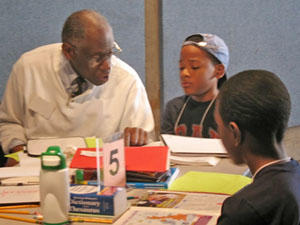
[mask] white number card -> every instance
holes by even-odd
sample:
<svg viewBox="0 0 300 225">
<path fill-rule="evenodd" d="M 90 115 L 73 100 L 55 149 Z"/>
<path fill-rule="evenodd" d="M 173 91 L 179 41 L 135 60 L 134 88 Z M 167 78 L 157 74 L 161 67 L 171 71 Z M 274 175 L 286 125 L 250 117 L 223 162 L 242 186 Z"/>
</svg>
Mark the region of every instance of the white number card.
<svg viewBox="0 0 300 225">
<path fill-rule="evenodd" d="M 124 140 L 122 139 L 111 143 L 108 143 L 104 144 L 103 151 L 103 161 L 104 181 L 104 185 L 107 186 L 115 186 L 124 187 L 126 183 L 125 157 L 124 144 Z"/>
</svg>

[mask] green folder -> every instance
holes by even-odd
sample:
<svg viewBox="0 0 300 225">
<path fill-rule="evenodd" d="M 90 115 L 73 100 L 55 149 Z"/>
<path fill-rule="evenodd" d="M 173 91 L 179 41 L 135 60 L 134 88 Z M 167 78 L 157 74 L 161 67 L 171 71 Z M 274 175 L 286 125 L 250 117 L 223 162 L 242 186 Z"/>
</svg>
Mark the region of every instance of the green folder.
<svg viewBox="0 0 300 225">
<path fill-rule="evenodd" d="M 202 192 L 211 193 L 228 194 L 232 195 L 233 194 L 248 184 L 252 182 L 251 178 L 242 175 L 228 174 L 222 173 L 202 172 L 190 171 L 185 174 L 174 181 L 168 190 L 179 191 Z"/>
<path fill-rule="evenodd" d="M 97 138 L 95 137 L 86 137 L 85 140 L 87 148 L 96 148 L 96 142 Z M 103 147 L 100 145 L 102 145 L 102 141 L 99 137 L 99 147 Z"/>
</svg>

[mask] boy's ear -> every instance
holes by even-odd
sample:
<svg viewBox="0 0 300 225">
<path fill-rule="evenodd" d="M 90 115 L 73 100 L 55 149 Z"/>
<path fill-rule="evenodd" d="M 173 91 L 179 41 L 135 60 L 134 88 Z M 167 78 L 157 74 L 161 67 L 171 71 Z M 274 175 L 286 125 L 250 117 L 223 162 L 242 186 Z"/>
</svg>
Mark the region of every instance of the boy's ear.
<svg viewBox="0 0 300 225">
<path fill-rule="evenodd" d="M 72 58 L 74 55 L 74 51 L 73 47 L 69 44 L 65 42 L 62 44 L 62 49 L 63 53 L 68 60 L 72 59 Z"/>
<path fill-rule="evenodd" d="M 230 122 L 229 124 L 229 128 L 233 135 L 234 140 L 234 144 L 236 147 L 241 144 L 242 140 L 242 134 L 240 129 L 238 125 L 234 122 Z"/>
<path fill-rule="evenodd" d="M 225 66 L 222 64 L 219 64 L 215 65 L 215 77 L 218 79 L 222 78 L 225 74 Z"/>
</svg>

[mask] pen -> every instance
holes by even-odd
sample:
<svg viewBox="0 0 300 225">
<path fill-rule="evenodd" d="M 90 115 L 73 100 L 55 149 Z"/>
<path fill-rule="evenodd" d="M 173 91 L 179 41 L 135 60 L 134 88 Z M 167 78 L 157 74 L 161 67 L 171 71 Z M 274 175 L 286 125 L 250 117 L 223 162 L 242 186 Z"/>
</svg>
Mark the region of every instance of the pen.
<svg viewBox="0 0 300 225">
<path fill-rule="evenodd" d="M 21 221 L 26 222 L 40 224 L 42 224 L 42 221 L 40 221 L 33 219 L 23 218 L 11 216 L 4 215 L 0 215 L 0 218 L 8 219 L 13 220 Z"/>
<path fill-rule="evenodd" d="M 135 199 L 139 199 L 139 197 L 137 196 L 129 196 L 128 195 L 127 200 Z"/>
<path fill-rule="evenodd" d="M 0 206 L 0 210 L 7 209 L 11 209 L 26 208 L 31 208 L 40 207 L 40 205 L 14 205 L 12 206 Z"/>
</svg>

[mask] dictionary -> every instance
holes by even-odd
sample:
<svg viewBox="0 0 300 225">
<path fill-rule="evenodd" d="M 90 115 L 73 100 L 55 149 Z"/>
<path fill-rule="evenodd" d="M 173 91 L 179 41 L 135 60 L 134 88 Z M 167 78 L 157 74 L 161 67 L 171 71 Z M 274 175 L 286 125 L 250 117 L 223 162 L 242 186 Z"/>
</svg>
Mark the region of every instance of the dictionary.
<svg viewBox="0 0 300 225">
<path fill-rule="evenodd" d="M 70 213 L 75 213 L 95 215 L 105 215 L 117 217 L 127 210 L 128 207 L 126 189 L 122 187 L 102 186 L 100 192 L 98 192 L 98 187 L 93 185 L 71 185 L 70 190 Z"/>
</svg>

